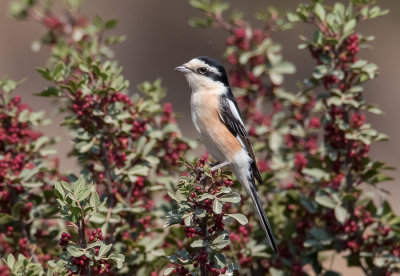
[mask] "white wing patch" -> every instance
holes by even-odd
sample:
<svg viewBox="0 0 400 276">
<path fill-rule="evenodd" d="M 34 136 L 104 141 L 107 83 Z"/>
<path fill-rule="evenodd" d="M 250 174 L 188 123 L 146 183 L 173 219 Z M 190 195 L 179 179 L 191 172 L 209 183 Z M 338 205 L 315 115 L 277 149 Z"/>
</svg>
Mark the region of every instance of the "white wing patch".
<svg viewBox="0 0 400 276">
<path fill-rule="evenodd" d="M 230 100 L 228 100 L 229 106 L 232 113 L 239 122 L 243 125 L 244 125 L 239 113 L 234 103 Z"/>
<path fill-rule="evenodd" d="M 238 134 L 236 137 L 236 138 L 240 143 L 243 149 L 244 148 L 245 150 L 245 146 L 242 140 Z"/>
<path fill-rule="evenodd" d="M 218 112 L 218 114 L 222 122 L 226 123 L 222 116 L 220 112 Z"/>
</svg>

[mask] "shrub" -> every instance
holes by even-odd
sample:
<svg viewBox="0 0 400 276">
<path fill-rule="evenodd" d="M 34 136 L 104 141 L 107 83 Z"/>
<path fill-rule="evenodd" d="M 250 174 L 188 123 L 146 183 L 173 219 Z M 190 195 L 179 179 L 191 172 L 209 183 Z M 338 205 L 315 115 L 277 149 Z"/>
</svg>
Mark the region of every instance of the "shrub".
<svg viewBox="0 0 400 276">
<path fill-rule="evenodd" d="M 81 176 L 66 176 L 58 171 L 57 160 L 50 157 L 54 152 L 50 146 L 56 141 L 35 131 L 34 127 L 45 122 L 42 112 L 33 112 L 11 93 L 18 84 L 5 78 L 0 83 L 0 193 L 1 203 L 0 226 L 0 251 L 3 257 L 0 275 L 156 275 L 161 274 L 196 275 L 310 275 L 340 275 L 330 264 L 338 254 L 345 258 L 349 266 L 357 266 L 367 275 L 389 275 L 400 270 L 400 220 L 386 200 L 377 205 L 372 195 L 365 192 L 363 184 L 379 191 L 381 182 L 391 179 L 384 172 L 391 167 L 369 157 L 370 143 L 388 139 L 366 122 L 366 113 L 380 114 L 381 110 L 363 99 L 364 83 L 377 77 L 378 66 L 358 58 L 358 53 L 372 39 L 356 32 L 357 23 L 386 14 L 372 0 L 353 0 L 331 6 L 319 1 L 299 5 L 294 13 L 282 13 L 272 8 L 255 16 L 265 23 L 263 28 L 254 28 L 236 12 L 229 20 L 222 15 L 230 6 L 225 2 L 210 0 L 189 0 L 191 6 L 204 12 L 205 17 L 190 20 L 192 26 L 224 29 L 227 34 L 225 55 L 231 82 L 251 138 L 264 183 L 258 187 L 274 232 L 278 241 L 279 255 L 272 254 L 246 195 L 227 169 L 211 173 L 207 157 L 193 158 L 186 153 L 197 144 L 180 134 L 171 105 L 160 103 L 167 93 L 159 80 L 138 85 L 138 92 L 128 93 L 129 84 L 122 75 L 122 69 L 112 57 L 111 46 L 124 40 L 123 36 L 109 36 L 107 31 L 115 27 L 116 20 L 90 19 L 79 13 L 80 0 L 64 0 L 63 12 L 57 14 L 49 1 L 20 1 L 11 1 L 10 13 L 19 20 L 29 19 L 43 25 L 45 33 L 32 47 L 47 50 L 50 54 L 46 67 L 37 70 L 51 85 L 37 95 L 53 99 L 65 117 L 62 125 L 70 130 L 73 148 L 69 154 L 77 158 L 81 167 Z M 281 45 L 270 38 L 275 30 L 283 31 L 300 23 L 314 26 L 313 39 L 304 38 L 299 48 L 308 53 L 316 63 L 312 73 L 295 94 L 284 90 L 284 75 L 295 73 L 295 66 L 282 58 Z"/>
</svg>

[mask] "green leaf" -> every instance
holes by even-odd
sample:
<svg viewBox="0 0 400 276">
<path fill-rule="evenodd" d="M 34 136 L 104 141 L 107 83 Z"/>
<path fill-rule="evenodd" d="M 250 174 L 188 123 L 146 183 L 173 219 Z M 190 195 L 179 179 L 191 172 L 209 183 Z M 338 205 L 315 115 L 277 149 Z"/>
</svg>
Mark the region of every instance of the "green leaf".
<svg viewBox="0 0 400 276">
<path fill-rule="evenodd" d="M 87 248 L 90 249 L 95 247 L 100 246 L 105 243 L 101 242 L 103 241 L 96 241 L 96 242 L 88 244 Z"/>
<path fill-rule="evenodd" d="M 95 213 L 91 216 L 89 221 L 92 223 L 99 224 L 104 224 L 106 219 L 105 215 L 101 213 L 97 212 Z"/>
<path fill-rule="evenodd" d="M 357 60 L 355 63 L 354 62 L 351 66 L 352 69 L 361 68 L 367 64 L 367 61 L 362 59 Z"/>
<path fill-rule="evenodd" d="M 213 199 L 214 197 L 214 196 L 208 193 L 203 193 L 203 195 L 202 193 L 198 199 L 198 201 L 202 201 L 206 199 Z"/>
<path fill-rule="evenodd" d="M 10 215 L 6 213 L 0 213 L 0 225 L 7 224 L 14 221 L 14 218 Z"/>
<path fill-rule="evenodd" d="M 55 193 L 58 198 L 63 199 L 65 198 L 65 194 L 64 190 L 59 182 L 56 182 L 55 185 Z"/>
<path fill-rule="evenodd" d="M 228 245 L 230 244 L 229 238 L 229 234 L 228 232 L 224 230 L 223 232 L 212 241 L 212 248 L 215 249 L 215 248 L 220 249 L 224 248 Z"/>
<path fill-rule="evenodd" d="M 136 148 L 137 152 L 142 152 L 143 149 L 146 143 L 147 139 L 145 136 L 141 136 L 138 141 Z"/>
<path fill-rule="evenodd" d="M 193 241 L 190 245 L 192 248 L 205 247 L 207 244 L 204 240 L 200 239 L 198 240 Z"/>
<path fill-rule="evenodd" d="M 116 19 L 112 19 L 107 21 L 106 21 L 104 25 L 104 27 L 106 30 L 114 28 L 117 24 L 117 20 Z"/>
<path fill-rule="evenodd" d="M 281 134 L 277 132 L 272 132 L 269 138 L 269 145 L 272 151 L 277 152 L 280 148 L 283 142 L 283 138 Z"/>
<path fill-rule="evenodd" d="M 93 192 L 90 198 L 89 204 L 90 202 L 91 207 L 96 208 L 98 208 L 100 204 L 100 201 L 98 193 L 96 192 L 97 191 Z"/>
<path fill-rule="evenodd" d="M 89 186 L 87 186 L 82 190 L 80 191 L 78 195 L 78 200 L 80 201 L 84 201 L 88 196 L 89 198 L 89 196 L 91 192 L 91 190 Z"/>
<path fill-rule="evenodd" d="M 47 97 L 58 96 L 60 95 L 60 91 L 59 88 L 55 87 L 48 87 L 48 88 L 39 93 L 34 94 L 34 95 L 43 97 Z"/>
<path fill-rule="evenodd" d="M 226 265 L 226 263 L 225 256 L 219 252 L 217 252 L 214 256 L 214 266 L 215 268 L 220 269 L 224 268 Z"/>
<path fill-rule="evenodd" d="M 343 32 L 344 36 L 347 36 L 352 33 L 356 25 L 356 19 L 352 19 L 346 23 L 343 29 Z"/>
<path fill-rule="evenodd" d="M 266 69 L 266 65 L 265 64 L 262 64 L 255 66 L 253 70 L 253 72 L 254 76 L 259 77 L 264 73 Z"/>
<path fill-rule="evenodd" d="M 191 257 L 190 253 L 186 250 L 181 250 L 177 252 L 180 261 L 185 263 L 190 261 Z"/>
<path fill-rule="evenodd" d="M 171 267 L 167 268 L 164 272 L 164 276 L 165 274 L 166 276 L 171 274 L 175 269 L 175 267 Z"/>
<path fill-rule="evenodd" d="M 79 193 L 84 189 L 85 185 L 85 181 L 83 176 L 80 176 L 80 177 L 77 181 L 73 183 L 73 189 L 74 197 L 77 198 L 78 198 Z"/>
<path fill-rule="evenodd" d="M 80 153 L 85 153 L 87 152 L 93 147 L 95 139 L 93 139 L 89 142 L 85 141 L 82 141 L 76 144 L 75 147 Z"/>
<path fill-rule="evenodd" d="M 154 139 L 150 139 L 150 141 L 146 143 L 143 149 L 142 155 L 145 156 L 147 156 L 154 147 L 157 141 Z"/>
<path fill-rule="evenodd" d="M 367 73 L 369 78 L 372 79 L 375 77 L 376 73 L 376 72 L 378 69 L 377 65 L 372 63 L 370 63 L 366 65 L 361 69 L 366 73 Z"/>
<path fill-rule="evenodd" d="M 193 215 L 191 215 L 187 216 L 184 220 L 185 227 L 186 226 L 188 227 L 194 225 L 193 219 Z"/>
<path fill-rule="evenodd" d="M 342 105 L 343 101 L 342 103 L 342 98 L 340 97 L 334 96 L 332 96 L 328 98 L 327 101 L 328 106 L 334 105 L 338 106 Z"/>
<path fill-rule="evenodd" d="M 117 254 L 113 253 L 109 255 L 108 259 L 112 261 L 116 264 L 117 268 L 117 269 L 121 269 L 123 266 L 123 264 L 125 260 L 125 256 L 122 254 Z"/>
<path fill-rule="evenodd" d="M 343 20 L 345 13 L 345 8 L 343 4 L 339 2 L 338 2 L 336 3 L 335 3 L 333 11 L 334 11 L 334 13 L 338 14 L 341 20 L 342 18 Z"/>
<path fill-rule="evenodd" d="M 338 205 L 334 207 L 335 216 L 340 223 L 343 224 L 344 224 L 348 216 L 348 213 L 346 209 L 340 205 Z"/>
<path fill-rule="evenodd" d="M 24 110 L 23 111 L 19 113 L 18 121 L 24 123 L 24 122 L 28 122 L 29 120 L 30 113 L 29 110 L 26 109 Z"/>
<path fill-rule="evenodd" d="M 271 267 L 269 270 L 270 275 L 273 276 L 285 276 L 285 274 L 283 270 L 279 270 L 275 268 Z"/>
<path fill-rule="evenodd" d="M 111 249 L 113 245 L 111 244 L 107 244 L 109 245 L 102 244 L 100 247 L 98 254 L 98 256 L 96 256 L 96 259 L 100 259 L 108 253 Z"/>
<path fill-rule="evenodd" d="M 315 68 L 312 74 L 315 79 L 320 79 L 325 76 L 328 72 L 328 67 L 325 65 L 317 65 L 319 66 L 315 66 Z"/>
<path fill-rule="evenodd" d="M 314 33 L 313 38 L 315 43 L 316 43 L 321 46 L 323 45 L 324 40 L 324 36 L 322 32 L 318 30 L 317 29 Z M 314 67 L 316 68 L 319 66 Z"/>
<path fill-rule="evenodd" d="M 271 68 L 271 72 L 272 71 L 277 74 L 294 74 L 296 71 L 295 65 L 290 62 L 287 62 L 285 61 L 278 64 Z"/>
<path fill-rule="evenodd" d="M 178 256 L 176 255 L 169 255 L 171 256 L 167 256 L 167 258 L 170 262 L 175 263 L 177 263 L 178 259 Z"/>
<path fill-rule="evenodd" d="M 68 183 L 64 181 L 61 181 L 60 183 L 64 190 L 69 191 L 67 192 L 72 192 L 71 185 Z"/>
<path fill-rule="evenodd" d="M 145 166 L 141 165 L 136 165 L 128 171 L 128 174 L 138 176 L 147 176 L 149 171 L 149 168 Z"/>
<path fill-rule="evenodd" d="M 367 110 L 371 113 L 379 115 L 383 114 L 383 111 L 377 107 L 372 105 L 369 105 L 367 108 Z"/>
<path fill-rule="evenodd" d="M 86 257 L 90 258 L 94 258 L 96 254 L 96 252 L 93 248 L 91 249 L 86 250 L 85 255 Z"/>
<path fill-rule="evenodd" d="M 233 218 L 238 221 L 241 225 L 246 225 L 248 222 L 248 220 L 246 216 L 242 214 L 238 213 L 236 214 L 227 214 L 225 215 Z"/>
<path fill-rule="evenodd" d="M 330 175 L 323 170 L 318 168 L 304 168 L 303 170 L 302 168 L 302 173 L 303 173 L 310 176 L 314 177 L 315 179 L 319 181 L 321 180 L 325 180 L 325 181 L 329 180 Z"/>
<path fill-rule="evenodd" d="M 172 199 L 176 201 L 178 201 L 174 193 L 170 191 L 167 191 L 168 196 Z"/>
<path fill-rule="evenodd" d="M 286 16 L 287 16 L 288 21 L 293 22 L 297 22 L 301 19 L 300 18 L 297 14 L 289 12 L 288 12 Z"/>
<path fill-rule="evenodd" d="M 9 254 L 7 258 L 7 265 L 12 271 L 13 266 L 14 268 L 15 262 L 15 256 L 14 258 L 13 254 Z"/>
<path fill-rule="evenodd" d="M 12 207 L 11 212 L 12 216 L 18 218 L 22 209 L 25 205 L 26 202 L 25 202 L 21 200 L 21 201 L 16 202 Z"/>
<path fill-rule="evenodd" d="M 373 261 L 374 265 L 378 267 L 384 267 L 386 262 L 384 257 L 376 257 Z"/>
<path fill-rule="evenodd" d="M 313 227 L 313 228 L 309 230 L 310 234 L 316 239 L 321 241 L 328 240 L 331 238 L 331 235 L 324 229 L 317 228 Z"/>
<path fill-rule="evenodd" d="M 212 8 L 213 12 L 218 14 L 221 13 L 226 10 L 229 9 L 229 4 L 226 2 L 215 1 L 212 5 Z"/>
<path fill-rule="evenodd" d="M 48 68 L 43 69 L 39 68 L 37 68 L 36 71 L 40 73 L 44 79 L 45 78 L 47 80 L 52 81 L 53 79 L 50 72 Z"/>
<path fill-rule="evenodd" d="M 318 195 L 315 197 L 315 201 L 322 206 L 333 209 L 337 205 L 335 201 L 328 196 L 322 195 Z"/>
<path fill-rule="evenodd" d="M 300 203 L 306 208 L 308 212 L 313 214 L 317 211 L 317 207 L 316 203 L 312 200 L 308 198 L 304 197 L 301 197 L 300 199 Z"/>
<path fill-rule="evenodd" d="M 71 256 L 75 257 L 79 257 L 83 255 L 84 255 L 85 251 L 84 249 L 75 245 L 70 245 L 67 247 L 67 251 Z"/>
<path fill-rule="evenodd" d="M 321 4 L 320 3 L 316 3 L 314 9 L 315 14 L 316 14 L 321 21 L 324 21 L 325 19 L 326 14 L 325 10 Z"/>
<path fill-rule="evenodd" d="M 218 199 L 214 199 L 213 204 L 213 208 L 212 206 L 214 213 L 219 214 L 223 213 L 222 212 L 222 209 L 223 205 Z"/>
<path fill-rule="evenodd" d="M 218 197 L 218 200 L 222 202 L 237 203 L 239 203 L 241 199 L 240 195 L 237 193 L 232 193 L 230 194 L 226 194 L 220 197 Z"/>
</svg>

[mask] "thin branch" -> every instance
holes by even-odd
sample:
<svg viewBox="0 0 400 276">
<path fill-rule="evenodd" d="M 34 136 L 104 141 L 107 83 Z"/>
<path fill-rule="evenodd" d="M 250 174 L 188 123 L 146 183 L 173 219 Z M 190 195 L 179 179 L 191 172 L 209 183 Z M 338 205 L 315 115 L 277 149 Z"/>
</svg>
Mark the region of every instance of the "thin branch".
<svg viewBox="0 0 400 276">
<path fill-rule="evenodd" d="M 106 186 L 107 194 L 109 195 L 108 199 L 109 201 L 109 206 L 108 208 L 107 215 L 105 223 L 109 223 L 110 218 L 112 209 L 116 203 L 115 196 L 112 192 L 112 185 L 111 168 L 108 157 L 104 139 L 104 135 L 103 137 L 102 135 L 101 142 L 102 161 L 105 171 L 106 179 L 107 181 Z M 114 229 L 114 225 L 113 224 L 109 224 L 109 242 L 112 243 L 115 241 Z"/>
<path fill-rule="evenodd" d="M 77 225 L 74 223 L 70 222 L 65 225 L 68 227 L 73 227 L 79 231 L 79 229 L 78 225 Z"/>
<path fill-rule="evenodd" d="M 105 170 L 106 180 L 107 183 L 106 188 L 108 194 L 111 195 L 112 187 L 112 183 L 111 170 L 106 148 L 105 143 L 104 136 L 102 136 L 101 139 L 100 145 L 101 149 L 102 158 L 101 160 Z"/>
<path fill-rule="evenodd" d="M 336 252 L 334 251 L 331 257 L 330 262 L 329 269 L 332 270 L 334 262 L 335 256 L 336 256 Z"/>
<path fill-rule="evenodd" d="M 23 221 L 22 220 L 22 224 L 23 236 L 28 239 L 30 238 L 30 237 L 28 229 L 30 226 L 30 224 L 28 224 Z M 29 251 L 32 259 L 35 263 L 39 263 L 39 260 L 36 254 L 35 253 L 35 246 L 31 246 Z"/>
<path fill-rule="evenodd" d="M 204 235 L 204 239 L 207 233 L 207 220 L 208 218 L 206 217 L 202 219 L 200 225 L 202 231 Z M 200 266 L 201 272 L 201 276 L 207 276 L 207 268 L 206 264 L 201 264 Z"/>
<path fill-rule="evenodd" d="M 223 18 L 221 13 L 214 13 L 216 14 L 212 14 L 212 15 L 217 23 L 218 24 L 217 27 L 220 27 L 227 31 L 231 33 L 233 32 L 233 26 L 230 24 Z"/>
</svg>

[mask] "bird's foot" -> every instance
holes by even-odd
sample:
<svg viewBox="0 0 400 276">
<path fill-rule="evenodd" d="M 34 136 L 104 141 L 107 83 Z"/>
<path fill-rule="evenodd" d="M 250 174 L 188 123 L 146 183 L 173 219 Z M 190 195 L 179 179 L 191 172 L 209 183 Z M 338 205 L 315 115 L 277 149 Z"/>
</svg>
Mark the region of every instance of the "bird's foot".
<svg viewBox="0 0 400 276">
<path fill-rule="evenodd" d="M 216 171 L 221 168 L 230 164 L 228 161 L 226 161 L 222 163 L 212 164 L 211 171 L 212 172 Z"/>
<path fill-rule="evenodd" d="M 220 164 L 222 162 L 214 162 L 209 164 L 210 168 L 211 168 Z"/>
</svg>

